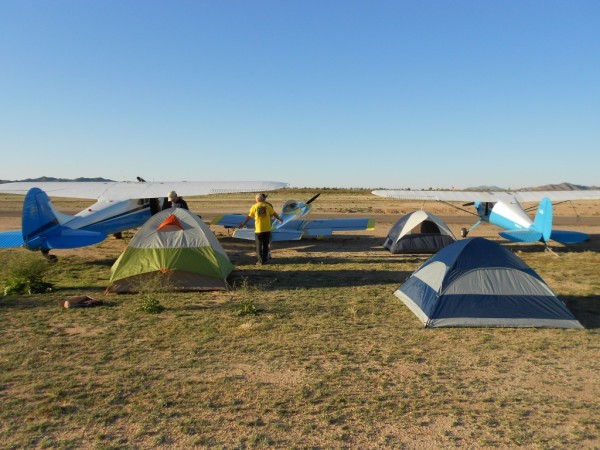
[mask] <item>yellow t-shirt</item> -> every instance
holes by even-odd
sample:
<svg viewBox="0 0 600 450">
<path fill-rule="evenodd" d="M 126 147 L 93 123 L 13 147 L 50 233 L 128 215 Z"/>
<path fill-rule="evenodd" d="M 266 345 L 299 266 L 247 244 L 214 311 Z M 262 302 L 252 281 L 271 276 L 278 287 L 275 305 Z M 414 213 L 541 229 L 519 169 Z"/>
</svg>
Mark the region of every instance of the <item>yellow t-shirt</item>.
<svg viewBox="0 0 600 450">
<path fill-rule="evenodd" d="M 274 209 L 269 203 L 263 202 L 259 202 L 252 206 L 248 215 L 254 219 L 255 223 L 255 233 L 258 233 L 271 231 L 272 227 L 271 221 L 271 217 L 274 213 Z"/>
</svg>

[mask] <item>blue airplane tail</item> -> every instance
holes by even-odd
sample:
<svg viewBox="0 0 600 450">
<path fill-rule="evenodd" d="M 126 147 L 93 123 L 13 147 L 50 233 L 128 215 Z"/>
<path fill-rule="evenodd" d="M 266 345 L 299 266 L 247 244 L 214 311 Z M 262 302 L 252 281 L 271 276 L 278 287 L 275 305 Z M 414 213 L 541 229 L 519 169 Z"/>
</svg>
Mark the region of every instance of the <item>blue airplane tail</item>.
<svg viewBox="0 0 600 450">
<path fill-rule="evenodd" d="M 553 219 L 553 208 L 551 200 L 548 197 L 543 198 L 538 207 L 532 228 L 532 229 L 541 233 L 541 237 L 543 242 L 547 242 L 551 238 Z"/>
<path fill-rule="evenodd" d="M 45 192 L 38 188 L 32 188 L 27 193 L 24 200 L 22 216 L 22 231 L 23 245 L 30 250 L 39 250 L 46 251 L 52 249 L 61 249 L 81 247 L 96 244 L 107 238 L 104 233 L 86 231 L 82 230 L 74 230 L 61 224 L 49 198 Z"/>
<path fill-rule="evenodd" d="M 564 244 L 569 244 L 583 242 L 589 238 L 588 234 L 572 231 L 552 230 L 553 218 L 553 209 L 551 200 L 545 197 L 540 203 L 532 226 L 527 230 L 518 230 L 501 232 L 500 235 L 509 240 L 519 242 L 534 242 L 538 241 L 547 242 L 551 240 Z"/>
</svg>

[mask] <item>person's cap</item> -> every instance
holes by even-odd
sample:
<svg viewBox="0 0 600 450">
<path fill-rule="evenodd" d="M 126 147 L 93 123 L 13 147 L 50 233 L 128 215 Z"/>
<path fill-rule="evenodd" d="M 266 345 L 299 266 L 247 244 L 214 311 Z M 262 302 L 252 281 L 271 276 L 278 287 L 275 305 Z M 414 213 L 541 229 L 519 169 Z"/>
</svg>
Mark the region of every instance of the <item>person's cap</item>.
<svg viewBox="0 0 600 450">
<path fill-rule="evenodd" d="M 170 191 L 168 194 L 168 199 L 171 200 L 177 198 L 177 193 L 174 191 Z"/>
<path fill-rule="evenodd" d="M 267 195 L 263 193 L 261 193 L 256 195 L 256 200 L 258 201 L 262 201 L 266 200 Z"/>
</svg>

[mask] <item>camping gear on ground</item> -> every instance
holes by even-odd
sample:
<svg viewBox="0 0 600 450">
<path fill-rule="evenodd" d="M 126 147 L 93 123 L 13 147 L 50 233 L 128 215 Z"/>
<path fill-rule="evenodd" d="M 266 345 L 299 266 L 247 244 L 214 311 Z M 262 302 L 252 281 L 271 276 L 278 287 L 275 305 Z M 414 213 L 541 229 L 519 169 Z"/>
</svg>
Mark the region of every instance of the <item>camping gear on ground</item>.
<svg viewBox="0 0 600 450">
<path fill-rule="evenodd" d="M 536 272 L 515 255 L 497 243 L 483 238 L 472 238 L 459 241 L 444 248 L 428 260 L 408 278 L 394 294 L 428 327 L 525 327 L 584 328 Z"/>
<path fill-rule="evenodd" d="M 95 299 L 86 295 L 77 295 L 69 297 L 65 300 L 61 302 L 61 306 L 65 308 L 71 308 L 94 307 L 104 305 L 102 300 Z"/>
<path fill-rule="evenodd" d="M 398 220 L 390 230 L 383 245 L 386 248 L 393 254 L 406 253 L 435 253 L 450 244 L 457 241 L 452 232 L 442 220 L 435 215 L 422 210 L 418 210 L 407 214 Z"/>
<path fill-rule="evenodd" d="M 220 243 L 206 224 L 197 216 L 182 208 L 172 208 L 160 212 L 151 217 L 139 230 L 132 239 L 127 248 L 112 266 L 112 274 L 107 292 L 129 293 L 144 291 L 183 291 L 222 290 L 228 287 L 226 280 L 233 267 Z"/>
</svg>

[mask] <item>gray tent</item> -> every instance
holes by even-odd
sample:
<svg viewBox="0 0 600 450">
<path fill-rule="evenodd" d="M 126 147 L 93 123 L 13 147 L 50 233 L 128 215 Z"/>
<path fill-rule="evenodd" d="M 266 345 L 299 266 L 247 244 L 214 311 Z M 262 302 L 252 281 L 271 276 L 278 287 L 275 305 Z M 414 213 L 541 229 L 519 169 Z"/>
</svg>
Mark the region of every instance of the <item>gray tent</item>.
<svg viewBox="0 0 600 450">
<path fill-rule="evenodd" d="M 441 250 L 422 265 L 395 293 L 427 327 L 525 327 L 584 328 L 551 290 L 536 272 L 516 256 L 497 243 L 481 238 L 473 238 L 459 241 Z"/>
<path fill-rule="evenodd" d="M 399 219 L 391 229 L 383 245 L 386 248 L 392 253 L 435 253 L 450 244 L 456 241 L 456 239 L 451 231 L 441 219 L 434 215 L 423 210 L 419 210 L 410 213 Z"/>
</svg>

